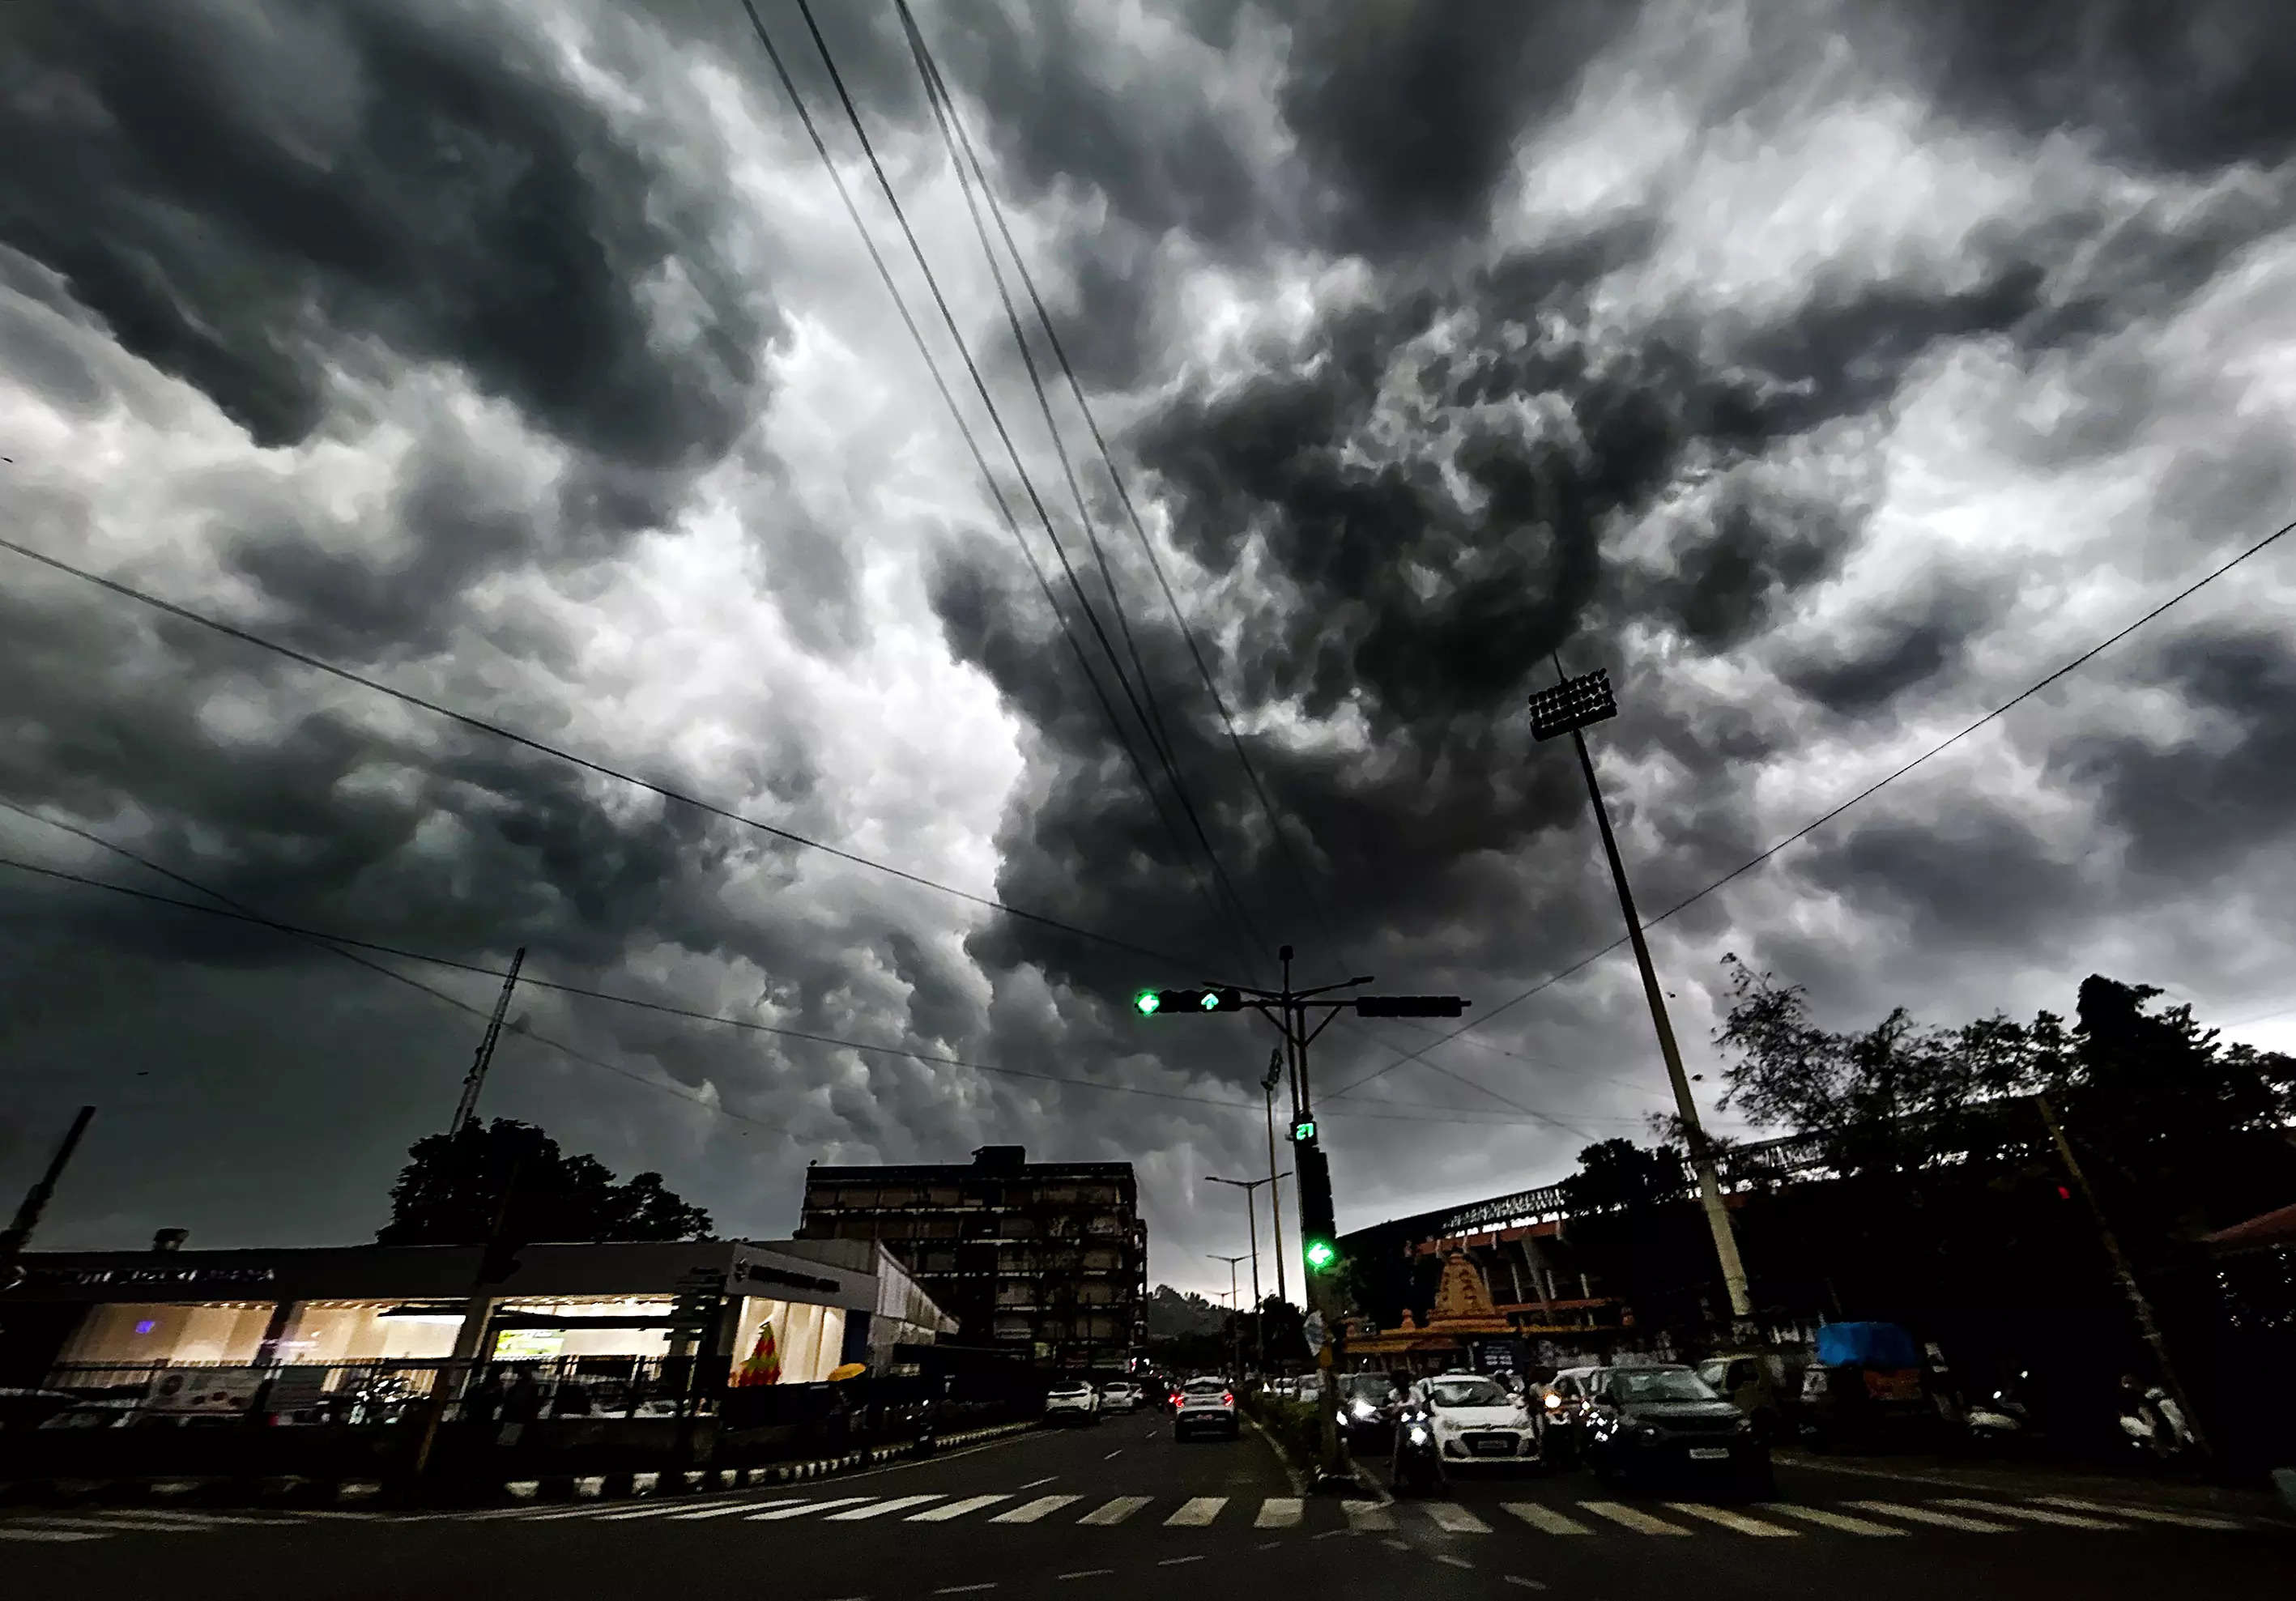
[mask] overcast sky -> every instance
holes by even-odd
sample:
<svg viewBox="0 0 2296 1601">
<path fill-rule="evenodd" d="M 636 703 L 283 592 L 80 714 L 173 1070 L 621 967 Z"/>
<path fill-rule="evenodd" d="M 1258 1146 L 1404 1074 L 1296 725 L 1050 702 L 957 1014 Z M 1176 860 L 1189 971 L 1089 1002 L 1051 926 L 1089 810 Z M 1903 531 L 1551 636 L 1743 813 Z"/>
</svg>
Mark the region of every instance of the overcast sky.
<svg viewBox="0 0 2296 1601">
<path fill-rule="evenodd" d="M 960 1161 L 983 1142 L 1138 1165 L 1155 1280 L 1220 1290 L 1243 1219 L 1204 1174 L 1266 1171 L 1257 1083 L 1275 1034 L 1256 1018 L 1136 1020 L 1136 985 L 1270 976 L 1269 946 L 1295 943 L 1303 977 L 1468 995 L 1485 1014 L 1622 932 L 1570 751 L 1531 743 L 1522 702 L 1554 669 L 1609 669 L 1623 710 L 1592 739 L 1646 915 L 1671 905 L 2042 677 L 2296 514 L 2296 32 L 2272 2 L 2124 0 L 1647 0 L 922 2 L 916 11 L 1261 785 L 1263 809 L 1066 390 L 1051 393 L 1177 770 L 1234 892 L 1215 883 L 1167 784 L 1146 795 L 736 0 L 84 0 L 10 11 L 0 48 L 0 519 L 9 538 L 405 689 L 854 855 L 1120 941 L 1096 943 L 685 807 L 205 631 L 0 551 L 0 799 L 113 842 L 274 918 L 537 977 L 971 1065 L 872 1053 L 526 990 L 482 1102 L 627 1171 L 655 1168 L 730 1235 L 789 1231 L 808 1162 Z M 2258 1043 L 2294 1048 L 2296 540 L 2289 540 L 1652 934 L 1709 1109 L 1725 951 L 1808 986 L 1828 1024 L 2070 1009 L 2087 973 L 2160 985 Z M 17 1194 L 82 1101 L 102 1110 L 42 1235 L 52 1246 L 351 1242 L 372 1234 L 408 1143 L 446 1125 L 484 1018 L 275 932 L 0 868 L 0 1185 Z M 1669 1101 L 1631 960 L 1620 951 L 1354 1096 L 1321 1103 L 1344 1227 L 1549 1179 Z M 1096 615 L 1132 667 L 890 2 L 825 0 L 825 38 Z M 792 0 L 758 6 L 1134 747 L 1155 765 L 873 180 Z M 0 855 L 183 898 L 196 893 L 56 827 L 0 810 Z M 1346 1020 L 1316 1047 L 1327 1096 L 1434 1035 Z M 484 1013 L 493 980 L 375 957 Z"/>
</svg>

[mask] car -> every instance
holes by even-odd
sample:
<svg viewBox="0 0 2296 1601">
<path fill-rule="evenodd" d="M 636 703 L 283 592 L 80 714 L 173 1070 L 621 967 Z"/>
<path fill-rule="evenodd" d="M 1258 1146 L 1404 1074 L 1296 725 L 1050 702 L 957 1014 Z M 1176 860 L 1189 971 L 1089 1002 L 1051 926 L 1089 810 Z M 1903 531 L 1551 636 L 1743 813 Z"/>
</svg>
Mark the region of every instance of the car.
<svg viewBox="0 0 2296 1601">
<path fill-rule="evenodd" d="M 1339 1424 L 1343 1437 L 1350 1448 L 1383 1448 L 1390 1442 L 1402 1396 L 1391 1379 L 1384 1374 L 1363 1373 L 1342 1375 L 1338 1381 Z"/>
<path fill-rule="evenodd" d="M 1099 1395 L 1087 1381 L 1074 1380 L 1056 1383 L 1048 1387 L 1046 1396 L 1046 1421 L 1095 1425 L 1099 1420 Z"/>
<path fill-rule="evenodd" d="M 1130 1413 L 1136 1409 L 1144 1398 L 1138 1387 L 1129 1382 L 1119 1380 L 1103 1384 L 1100 1392 L 1100 1410 L 1105 1414 Z"/>
<path fill-rule="evenodd" d="M 1587 1460 L 1607 1483 L 1640 1484 L 1657 1480 L 1698 1480 L 1726 1484 L 1757 1498 L 1775 1493 L 1769 1452 L 1751 1419 L 1684 1365 L 1655 1365 L 1603 1368 L 1585 1378 L 1584 1453 Z"/>
<path fill-rule="evenodd" d="M 1181 1390 L 1179 1404 L 1174 1416 L 1174 1439 L 1178 1441 L 1203 1433 L 1223 1433 L 1233 1439 L 1240 1434 L 1241 1422 L 1233 1385 L 1224 1377 L 1201 1377 L 1190 1380 Z"/>
<path fill-rule="evenodd" d="M 1711 1358 L 1696 1369 L 1702 1380 L 1753 1420 L 1757 1433 L 1768 1444 L 1793 1437 L 1803 1380 L 1800 1366 L 1783 1354 L 1731 1351 Z"/>
<path fill-rule="evenodd" d="M 1488 1375 L 1457 1370 L 1435 1375 L 1414 1386 L 1414 1398 L 1428 1413 L 1445 1466 L 1537 1460 L 1539 1456 L 1539 1430 L 1529 1408 Z"/>
</svg>

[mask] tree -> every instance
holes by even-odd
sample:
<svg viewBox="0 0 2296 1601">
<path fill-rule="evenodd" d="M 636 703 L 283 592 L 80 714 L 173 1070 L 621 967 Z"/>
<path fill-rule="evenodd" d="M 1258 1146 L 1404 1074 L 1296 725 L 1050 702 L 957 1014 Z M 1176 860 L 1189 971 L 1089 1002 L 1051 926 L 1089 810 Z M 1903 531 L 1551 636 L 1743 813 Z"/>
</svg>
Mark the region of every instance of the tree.
<svg viewBox="0 0 2296 1601">
<path fill-rule="evenodd" d="M 537 1127 L 499 1118 L 482 1129 L 474 1119 L 454 1133 L 430 1136 L 415 1142 L 391 1195 L 392 1217 L 376 1236 L 382 1244 L 469 1244 L 488 1240 L 515 1173 L 504 1232 L 522 1241 L 632 1241 L 709 1238 L 713 1227 L 709 1215 L 667 1189 L 659 1172 L 643 1172 L 623 1183 L 590 1154 L 567 1154 Z"/>
<path fill-rule="evenodd" d="M 1580 1170 L 1562 1181 L 1560 1187 L 1572 1212 L 1579 1214 L 1638 1209 L 1678 1194 L 1687 1180 L 1679 1154 L 1663 1146 L 1645 1150 L 1623 1137 L 1592 1144 L 1578 1154 Z"/>
</svg>

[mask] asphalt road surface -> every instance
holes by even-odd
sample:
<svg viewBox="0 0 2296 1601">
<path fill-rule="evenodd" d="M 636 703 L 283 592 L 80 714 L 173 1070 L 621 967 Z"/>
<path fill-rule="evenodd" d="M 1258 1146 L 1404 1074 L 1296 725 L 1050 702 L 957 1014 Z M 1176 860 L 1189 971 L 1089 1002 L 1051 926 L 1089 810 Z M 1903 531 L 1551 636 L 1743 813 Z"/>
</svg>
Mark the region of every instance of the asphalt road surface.
<svg viewBox="0 0 2296 1601">
<path fill-rule="evenodd" d="M 1537 1591 L 1599 1601 L 1655 1597 L 1707 1601 L 1801 1597 L 1878 1601 L 1972 1597 L 2287 1597 L 2296 1572 L 2296 1530 L 2268 1517 L 2110 1499 L 2093 1483 L 2049 1501 L 2044 1486 L 1978 1495 L 1952 1485 L 1780 1467 L 1780 1498 L 1755 1505 L 1612 1494 L 1583 1474 L 1461 1474 L 1439 1498 L 1300 1497 L 1259 1438 L 1175 1443 L 1168 1417 L 1150 1415 L 1014 1437 L 930 1459 L 772 1490 L 431 1515 L 17 1509 L 0 1515 L 0 1565 L 10 1597 L 235 1597 L 288 1592 L 329 1597 L 669 1598 L 734 1595 L 777 1601 L 872 1601 L 946 1597 L 1290 1601 L 1513 1597 Z"/>
</svg>

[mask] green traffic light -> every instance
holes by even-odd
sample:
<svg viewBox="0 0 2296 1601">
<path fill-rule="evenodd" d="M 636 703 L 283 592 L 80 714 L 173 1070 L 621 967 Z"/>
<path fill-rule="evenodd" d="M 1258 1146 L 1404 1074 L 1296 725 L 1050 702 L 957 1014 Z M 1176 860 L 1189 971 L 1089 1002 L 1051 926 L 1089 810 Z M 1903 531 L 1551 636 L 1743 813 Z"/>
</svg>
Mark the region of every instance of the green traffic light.
<svg viewBox="0 0 2296 1601">
<path fill-rule="evenodd" d="M 1334 1245 L 1329 1241 L 1317 1239 L 1309 1241 L 1305 1252 L 1307 1262 L 1310 1268 L 1319 1272 L 1327 1269 L 1337 1260 L 1338 1253 Z"/>
<path fill-rule="evenodd" d="M 1304 1120 L 1295 1123 L 1292 1128 L 1292 1137 L 1295 1142 L 1313 1139 L 1316 1137 L 1316 1124 L 1311 1120 Z"/>
<path fill-rule="evenodd" d="M 1159 993 L 1153 990 L 1144 990 L 1135 995 L 1135 1008 L 1143 1015 L 1153 1015 L 1160 1007 L 1160 998 Z"/>
<path fill-rule="evenodd" d="M 1207 991 L 1201 998 L 1199 1004 L 1202 1010 L 1216 1011 L 1219 1009 L 1221 1004 L 1219 997 L 1215 993 Z"/>
</svg>

